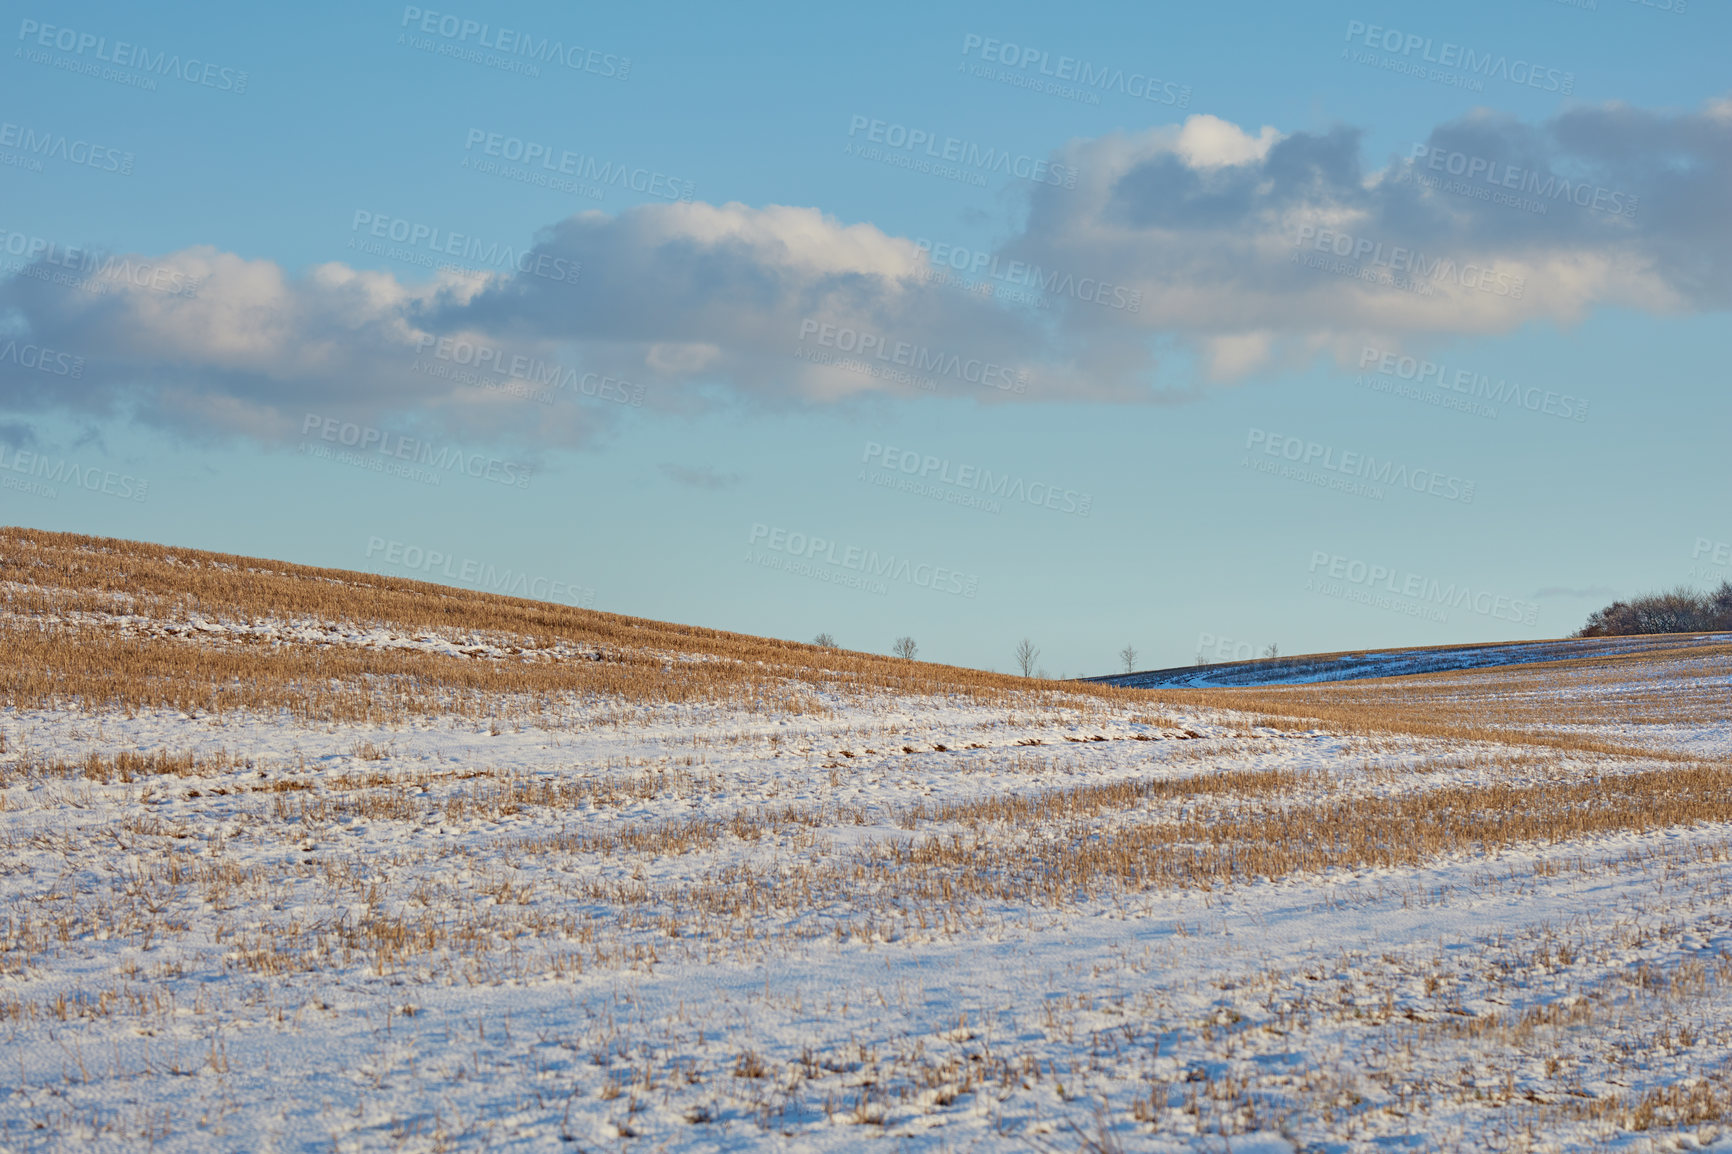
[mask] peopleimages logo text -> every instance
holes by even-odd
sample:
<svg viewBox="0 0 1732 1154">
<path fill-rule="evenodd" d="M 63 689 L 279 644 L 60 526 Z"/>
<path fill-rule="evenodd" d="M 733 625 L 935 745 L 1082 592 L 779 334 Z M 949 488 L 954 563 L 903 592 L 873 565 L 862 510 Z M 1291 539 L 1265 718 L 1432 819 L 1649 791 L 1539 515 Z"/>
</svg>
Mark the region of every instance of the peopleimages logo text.
<svg viewBox="0 0 1732 1154">
<path fill-rule="evenodd" d="M 149 481 L 100 467 L 57 459 L 29 450 L 8 450 L 7 446 L 0 444 L 0 473 L 13 473 L 37 479 L 42 483 L 16 481 L 10 477 L 0 478 L 3 487 L 56 499 L 59 493 L 52 485 L 62 485 L 127 500 L 142 501 L 147 498 Z"/>
<path fill-rule="evenodd" d="M 1367 453 L 1339 449 L 1313 441 L 1253 427 L 1248 429 L 1245 449 L 1249 452 L 1261 451 L 1264 456 L 1290 462 L 1299 467 L 1301 478 L 1306 470 L 1314 469 L 1395 489 L 1403 489 L 1464 503 L 1472 503 L 1476 489 L 1476 482 L 1432 469 L 1415 468 Z"/>
<path fill-rule="evenodd" d="M 755 523 L 749 531 L 748 544 L 811 563 L 823 563 L 867 578 L 910 583 L 920 588 L 972 598 L 976 595 L 979 581 L 977 576 L 854 545 L 849 545 L 816 535 Z"/>
<path fill-rule="evenodd" d="M 174 77 L 187 83 L 240 94 L 246 91 L 249 77 L 246 71 L 203 61 L 195 57 L 160 51 L 153 53 L 146 47 L 123 40 L 111 42 L 101 35 L 29 19 L 22 19 L 17 39 L 40 47 L 78 56 L 160 77 Z"/>
<path fill-rule="evenodd" d="M 1422 168 L 1470 182 L 1478 181 L 1495 189 L 1505 189 L 1550 201 L 1565 200 L 1576 206 L 1615 215 L 1635 218 L 1639 207 L 1639 197 L 1580 180 L 1575 181 L 1547 172 L 1511 165 L 1506 162 L 1415 142 L 1409 158 L 1415 175 Z"/>
<path fill-rule="evenodd" d="M 1432 255 L 1404 246 L 1392 245 L 1367 237 L 1307 224 L 1298 229 L 1293 260 L 1299 261 L 1307 245 L 1315 252 L 1326 253 L 1364 267 L 1387 271 L 1399 284 L 1423 286 L 1448 280 L 1464 288 L 1520 300 L 1525 294 L 1525 278 L 1472 262 L 1458 263 L 1451 258 Z"/>
<path fill-rule="evenodd" d="M 1076 188 L 1077 174 L 1076 168 L 1026 154 L 1015 153 L 940 134 L 934 131 L 856 114 L 850 118 L 849 137 L 911 154 L 919 153 L 930 160 L 960 165 L 987 173 L 996 173 L 1065 188 Z"/>
<path fill-rule="evenodd" d="M 1590 402 L 1570 394 L 1521 385 L 1503 378 L 1498 379 L 1467 369 L 1451 371 L 1443 364 L 1366 346 L 1363 350 L 1359 365 L 1362 370 L 1370 368 L 1382 375 L 1463 394 L 1495 403 L 1518 406 L 1527 410 L 1579 422 L 1586 421 Z"/>
<path fill-rule="evenodd" d="M 0 262 L 0 267 L 50 283 L 79 288 L 95 293 L 124 290 L 128 287 L 154 290 L 173 296 L 196 296 L 200 281 L 176 269 L 129 257 L 118 257 L 79 246 L 67 245 L 41 237 L 0 228 L 0 254 L 23 258 L 13 262 Z"/>
<path fill-rule="evenodd" d="M 1507 55 L 1483 52 L 1448 41 L 1434 42 L 1432 37 L 1349 19 L 1345 39 L 1392 56 L 1452 69 L 1485 79 L 1496 79 L 1563 95 L 1573 95 L 1574 73 L 1540 65 L 1521 59 L 1511 60 Z"/>
<path fill-rule="evenodd" d="M 1188 107 L 1192 92 L 1190 85 L 1172 81 L 1165 81 L 1146 73 L 1096 65 L 1064 54 L 1055 58 L 1043 49 L 969 33 L 964 36 L 962 55 L 1024 71 L 1033 70 L 1038 75 L 1093 91 L 1113 91 L 1125 96 L 1181 108 Z"/>
<path fill-rule="evenodd" d="M 303 437 L 316 437 L 323 441 L 384 459 L 409 462 L 432 469 L 453 472 L 518 488 L 528 488 L 532 471 L 529 465 L 476 453 L 338 419 L 309 413 L 303 420 Z"/>
<path fill-rule="evenodd" d="M 1713 565 L 1723 567 L 1732 566 L 1732 543 L 1724 542 L 1717 542 L 1705 537 L 1698 537 L 1691 555 L 1694 560 L 1709 558 Z"/>
<path fill-rule="evenodd" d="M 19 149 L 30 158 L 39 162 L 42 158 L 62 160 L 72 164 L 121 175 L 132 175 L 135 157 L 132 152 L 86 140 L 7 121 L 0 123 L 0 147 Z"/>
<path fill-rule="evenodd" d="M 1258 650 L 1252 643 L 1241 641 L 1207 632 L 1199 632 L 1197 643 L 1197 656 L 1199 664 L 1205 664 L 1210 660 L 1223 662 L 1228 661 L 1247 661 L 1256 658 Z"/>
<path fill-rule="evenodd" d="M 538 250 L 534 246 L 518 249 L 513 246 L 487 242 L 475 236 L 383 213 L 355 210 L 350 232 L 389 241 L 408 247 L 400 251 L 383 250 L 381 246 L 357 245 L 358 237 L 352 236 L 349 246 L 429 267 L 437 257 L 449 257 L 475 265 L 536 276 L 557 283 L 576 284 L 581 271 L 581 263 Z"/>
<path fill-rule="evenodd" d="M 538 64 L 558 64 L 572 71 L 580 71 L 623 81 L 629 78 L 631 58 L 601 52 L 555 38 L 530 33 L 437 11 L 406 5 L 399 26 L 446 40 L 453 48 L 470 46 L 499 54 L 508 59 L 515 57 Z"/>
<path fill-rule="evenodd" d="M 463 339 L 423 334 L 416 339 L 417 354 L 431 350 L 437 359 L 475 370 L 479 381 L 483 373 L 523 381 L 534 387 L 548 387 L 621 404 L 642 406 L 644 387 L 625 380 L 591 371 L 580 372 L 562 365 L 486 344 Z"/>
<path fill-rule="evenodd" d="M 530 574 L 439 550 L 376 536 L 369 537 L 365 555 L 370 559 L 381 557 L 384 563 L 440 578 L 478 587 L 489 592 L 538 600 L 553 600 L 576 606 L 593 605 L 595 590 L 591 587 Z"/>
<path fill-rule="evenodd" d="M 22 368 L 57 376 L 76 378 L 82 377 L 86 358 L 55 350 L 38 344 L 10 339 L 0 345 L 0 364 L 10 363 Z"/>
<path fill-rule="evenodd" d="M 799 336 L 801 342 L 813 341 L 818 346 L 863 359 L 861 364 L 870 367 L 872 358 L 914 373 L 925 373 L 1020 394 L 1027 390 L 1027 374 L 1009 366 L 902 341 L 894 341 L 881 334 L 809 319 L 802 320 Z"/>
<path fill-rule="evenodd" d="M 615 186 L 669 201 L 691 201 L 696 191 L 692 181 L 676 178 L 656 170 L 616 163 L 548 144 L 475 128 L 467 130 L 465 150 L 532 168 L 538 167 L 548 174 L 589 182 L 600 188 Z"/>
<path fill-rule="evenodd" d="M 1050 295 L 1062 296 L 1122 311 L 1139 311 L 1143 292 L 1091 277 L 1078 277 L 1058 269 L 1044 270 L 1040 266 L 1025 261 L 1001 258 L 997 253 L 917 237 L 915 244 L 935 266 L 952 270 L 968 276 L 985 276 L 1009 285 L 1026 288 Z"/>
<path fill-rule="evenodd" d="M 1474 589 L 1465 583 L 1447 583 L 1389 566 L 1368 562 L 1318 550 L 1312 552 L 1309 569 L 1312 584 L 1321 592 L 1338 595 L 1322 583 L 1325 579 L 1342 582 L 1367 592 L 1403 598 L 1423 606 L 1446 608 L 1466 608 L 1476 613 L 1502 620 L 1529 625 L 1534 624 L 1538 606 L 1533 602 Z"/>
<path fill-rule="evenodd" d="M 931 484 L 941 484 L 1016 503 L 1021 503 L 1088 517 L 1092 506 L 1092 495 L 1043 482 L 1027 482 L 1008 473 L 996 474 L 990 469 L 891 446 L 874 441 L 866 441 L 861 461 Z"/>
</svg>

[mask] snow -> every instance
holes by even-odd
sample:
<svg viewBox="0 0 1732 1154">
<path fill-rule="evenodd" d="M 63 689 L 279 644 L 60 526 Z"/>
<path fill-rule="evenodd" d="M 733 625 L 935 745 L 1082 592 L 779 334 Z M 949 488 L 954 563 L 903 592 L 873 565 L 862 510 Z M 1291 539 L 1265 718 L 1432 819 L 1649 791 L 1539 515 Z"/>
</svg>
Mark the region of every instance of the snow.
<svg viewBox="0 0 1732 1154">
<path fill-rule="evenodd" d="M 1493 745 L 1266 729 L 1228 711 L 1036 700 L 1013 706 L 831 690 L 824 716 L 741 715 L 721 708 L 580 702 L 545 723 L 490 727 L 447 715 L 397 725 L 310 723 L 246 714 L 0 710 L 0 1025 L 5 1041 L 0 1150 L 324 1151 L 481 1149 L 1354 1151 L 1474 1149 L 1732 1149 L 1715 1122 L 1620 1131 L 1591 1107 L 1668 1086 L 1728 1093 L 1721 1077 L 1732 1054 L 1732 828 L 1709 824 L 1217 888 L 1124 892 L 1027 907 L 963 897 L 947 905 L 861 891 L 794 910 L 766 902 L 755 879 L 851 861 L 864 847 L 964 835 L 967 823 L 934 818 L 938 805 L 1252 769 L 1294 774 L 1290 802 L 1479 784 L 1588 778 L 1653 766 L 1575 754 L 1499 765 Z M 311 622 L 194 621 L 171 626 L 290 644 L 388 646 L 505 660 L 551 657 L 500 638 L 421 636 Z M 238 762 L 197 776 L 146 775 L 125 783 L 24 767 L 163 749 Z M 1725 720 L 1639 729 L 1643 741 L 1721 758 L 1732 750 Z M 1368 656 L 1356 669 L 1451 668 L 1460 652 Z M 1178 803 L 1090 818 L 1096 832 L 1176 814 Z M 742 903 L 728 914 L 679 905 L 707 885 Z M 631 836 L 684 824 L 702 835 L 633 847 Z M 169 635 L 170 624 L 129 617 L 115 627 Z M 498 804 L 543 787 L 563 800 Z"/>
<path fill-rule="evenodd" d="M 1656 637 L 1635 636 L 1519 642 L 1503 644 L 1389 650 L 1244 661 L 1093 677 L 1082 680 L 1139 688 L 1176 687 L 1243 687 L 1352 680 L 1528 664 L 1632 653 L 1655 647 Z M 1732 634 L 1699 634 L 1686 639 L 1670 636 L 1662 640 L 1682 649 L 1727 644 Z"/>
</svg>

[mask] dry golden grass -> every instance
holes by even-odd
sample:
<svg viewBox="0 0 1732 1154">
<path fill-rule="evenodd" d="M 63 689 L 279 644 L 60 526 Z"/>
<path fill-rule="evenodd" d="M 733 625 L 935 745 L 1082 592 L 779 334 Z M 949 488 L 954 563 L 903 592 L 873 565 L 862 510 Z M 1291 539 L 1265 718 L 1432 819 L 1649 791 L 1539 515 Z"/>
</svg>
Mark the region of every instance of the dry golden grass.
<svg viewBox="0 0 1732 1154">
<path fill-rule="evenodd" d="M 860 911 L 857 930 L 887 916 L 947 927 L 959 924 L 956 912 L 992 903 L 1057 908 L 1092 899 L 1159 891 L 1204 889 L 1334 871 L 1415 866 L 1448 855 L 1486 856 L 1510 848 L 1732 821 L 1732 769 L 1696 764 L 1520 788 L 1501 785 L 1440 788 L 1393 796 L 1353 796 L 1309 804 L 1280 804 L 1304 780 L 1296 774 L 1248 772 L 1203 779 L 1119 783 L 1033 797 L 998 797 L 911 813 L 906 828 L 938 820 L 964 829 L 882 842 L 848 856 L 762 870 L 736 865 L 686 885 L 608 887 L 596 897 L 690 912 L 726 937 L 770 911 L 792 912 L 817 906 Z M 732 831 L 748 840 L 826 823 L 823 815 L 763 812 Z M 1086 820 L 1106 810 L 1165 804 L 1182 812 L 1100 825 Z M 540 838 L 523 848 L 534 853 L 564 848 L 557 839 Z"/>
<path fill-rule="evenodd" d="M 1732 706 L 1723 682 L 1732 660 L 1732 644 L 1705 644 L 1692 635 L 1656 638 L 1638 652 L 1524 665 L 1295 686 L 1152 691 L 1164 704 L 1243 711 L 1276 728 L 1325 728 L 1334 732 L 1404 734 L 1409 736 L 1548 747 L 1564 751 L 1618 755 L 1668 756 L 1661 746 L 1564 731 L 1569 727 L 1593 728 L 1614 724 L 1690 726 L 1732 718 Z"/>
<path fill-rule="evenodd" d="M 14 884 L 0 917 L 0 1030 L 154 1029 L 177 1014 L 170 988 L 193 1000 L 228 979 L 259 1001 L 223 1011 L 272 1030 L 327 1011 L 319 990 L 372 983 L 404 1018 L 433 990 L 486 991 L 499 982 L 600 980 L 726 958 L 776 970 L 837 942 L 1003 941 L 1003 933 L 1117 909 L 1150 942 L 1198 943 L 1195 911 L 1268 894 L 1244 888 L 1277 880 L 1281 901 L 1314 902 L 1356 885 L 1434 901 L 1404 868 L 1438 866 L 1451 886 L 1503 895 L 1648 869 L 1676 912 L 1675 879 L 1720 886 L 1732 844 L 1703 835 L 1608 849 L 1605 838 L 1732 822 L 1732 768 L 1645 738 L 1566 729 L 1726 720 L 1716 689 L 1732 647 L 1672 645 L 1591 661 L 1264 690 L 1142 691 L 1033 681 L 684 627 L 389 579 L 89 538 L 0 530 L 0 703 L 104 710 L 279 711 L 302 723 L 275 756 L 213 747 L 209 727 L 186 727 L 200 750 L 127 748 L 103 729 L 157 735 L 161 718 L 128 728 L 80 715 L 10 719 L 0 733 L 0 873 Z M 831 1122 L 893 1131 L 897 1118 L 1038 1091 L 1088 1119 L 1090 1078 L 1136 1088 L 1110 1108 L 1154 1131 L 1195 1126 L 1223 1139 L 1296 1116 L 1336 1137 L 1391 1111 L 1388 1133 L 1433 1111 L 1492 1119 L 1515 1149 L 1522 1129 L 1568 1119 L 1634 1131 L 1725 1120 L 1732 1103 L 1724 1078 L 1577 1097 L 1585 1036 L 1617 1032 L 1632 1067 L 1702 1045 L 1702 1026 L 1672 1013 L 1721 996 L 1732 967 L 1723 957 L 1617 971 L 1618 952 L 1640 950 L 1652 926 L 1600 923 L 1528 950 L 1474 949 L 1428 964 L 1421 942 L 1380 972 L 1359 960 L 1251 976 L 1172 1014 L 1128 950 L 1105 984 L 1135 997 L 1075 992 L 1113 959 L 1072 954 L 1076 987 L 1040 992 L 992 1038 L 964 1017 L 875 1046 L 834 1038 L 779 1057 L 745 1031 L 713 1053 L 645 1043 L 680 1024 L 598 1020 L 585 1058 L 606 1076 L 595 1098 L 629 1122 L 649 1102 L 690 1086 L 684 1125 L 747 1117 L 766 1130 L 798 1124 L 801 1093 Z M 449 757 L 424 727 L 355 733 L 329 723 L 451 715 L 511 724 L 668 716 L 664 702 L 811 716 L 841 695 L 944 694 L 991 708 L 919 737 L 874 710 L 785 729 L 685 718 L 622 753 L 588 732 L 533 734 L 516 748 L 558 748 L 533 770 L 487 764 L 493 753 Z M 366 646 L 336 630 L 287 643 L 180 627 L 194 620 L 337 623 L 461 642 L 458 655 Z M 808 985 L 794 1019 L 874 1023 L 897 992 Z M 1084 1149 L 1114 1149 L 1104 1111 L 1053 1140 Z M 1192 1067 L 1117 1083 L 1112 1078 L 1178 1044 Z M 1495 1080 L 1416 1066 L 1443 1052 L 1476 1055 Z M 225 1074 L 228 1058 L 216 1046 L 173 1060 L 172 1073 Z M 1231 1066 L 1235 1055 L 1316 1056 L 1291 1074 Z M 1581 972 L 1581 1000 L 1546 1000 L 1543 977 Z M 1461 990 L 1516 996 L 1519 1009 L 1467 1011 Z M 1556 1057 L 1572 1045 L 1579 1064 L 1550 1060 L 1518 1079 L 1511 1055 Z"/>
<path fill-rule="evenodd" d="M 931 839 L 917 844 L 880 850 L 873 864 L 876 868 L 970 877 L 993 897 L 1045 901 L 1122 886 L 1131 889 L 1205 887 L 1328 870 L 1410 866 L 1448 854 L 1489 854 L 1519 844 L 1550 844 L 1614 833 L 1732 821 L 1732 768 L 1701 764 L 1521 788 L 1505 786 L 1446 787 L 1390 797 L 1351 797 L 1315 805 L 1274 807 L 1262 813 L 1226 803 L 1173 822 L 1138 824 L 1103 832 L 1081 829 L 1062 837 L 1008 848 L 1003 839 Z M 1253 778 L 1251 792 L 1280 796 L 1291 784 Z"/>
<path fill-rule="evenodd" d="M 753 712 L 823 713 L 817 690 L 960 696 L 980 702 L 1057 692 L 1054 683 L 642 619 L 392 578 L 102 538 L 5 527 L 0 533 L 0 641 L 10 660 L 0 670 L 0 702 L 22 708 L 78 705 L 88 709 L 163 707 L 212 713 L 238 708 L 286 711 L 299 719 L 392 721 L 411 714 L 460 713 L 475 717 L 503 705 L 518 716 L 557 710 L 556 696 L 578 694 L 646 704 L 710 701 Z M 195 615 L 222 621 L 347 623 L 390 630 L 409 638 L 428 633 L 516 648 L 506 658 L 449 655 L 338 644 L 278 646 L 232 634 L 143 635 L 121 628 L 116 614 L 134 614 L 161 622 L 183 622 Z M 1111 687 L 1063 683 L 1064 696 L 1115 703 L 1147 696 Z"/>
<path fill-rule="evenodd" d="M 664 939 L 718 943 L 834 932 L 837 936 L 961 932 L 985 902 L 1058 908 L 1092 898 L 1225 886 L 1334 870 L 1412 866 L 1449 854 L 1488 855 L 1514 846 L 1574 842 L 1609 834 L 1732 821 L 1732 770 L 1700 763 L 1532 786 L 1447 787 L 1394 796 L 1349 796 L 1296 805 L 1286 800 L 1318 785 L 1307 774 L 1247 771 L 1174 780 L 1119 782 L 1028 797 L 993 797 L 908 811 L 910 835 L 841 855 L 811 853 L 826 829 L 853 825 L 863 812 L 843 806 L 742 809 L 726 819 L 637 823 L 608 831 L 543 832 L 489 843 L 511 860 L 621 862 L 775 843 L 793 858 L 765 868 L 741 861 L 710 865 L 688 882 L 658 882 L 614 872 L 564 879 L 547 895 L 496 870 L 441 898 L 441 908 L 483 912 L 440 920 L 404 912 L 385 879 L 391 871 L 342 859 L 288 860 L 229 879 L 219 864 L 170 860 L 141 868 L 134 882 L 141 894 L 187 886 L 251 887 L 256 896 L 313 872 L 338 889 L 367 895 L 369 911 L 317 934 L 291 921 L 239 925 L 247 968 L 277 971 L 341 968 L 363 954 L 384 972 L 443 951 L 479 965 L 489 951 L 541 942 L 554 960 L 579 939 L 590 948 L 589 963 L 634 964 L 657 947 L 631 938 L 632 927 L 652 925 Z M 598 809 L 635 799 L 698 794 L 712 785 L 696 775 L 653 773 L 622 781 L 524 779 L 507 774 L 418 772 L 401 778 L 367 771 L 325 779 L 317 788 L 289 780 L 232 790 L 272 795 L 257 827 L 288 839 L 315 838 L 352 818 L 414 824 L 494 820 L 540 809 Z M 6 953 L 29 955 L 50 940 L 174 931 L 145 912 L 118 904 L 60 909 L 51 923 L 25 919 L 8 927 Z M 122 819 L 112 835 L 123 848 L 138 839 L 185 836 L 144 811 Z M 537 912 L 596 905 L 613 913 L 582 924 Z M 114 778 L 109 765 L 56 766 L 67 777 Z M 821 925 L 798 921 L 814 909 L 827 910 Z M 766 927 L 791 915 L 791 929 Z"/>
</svg>

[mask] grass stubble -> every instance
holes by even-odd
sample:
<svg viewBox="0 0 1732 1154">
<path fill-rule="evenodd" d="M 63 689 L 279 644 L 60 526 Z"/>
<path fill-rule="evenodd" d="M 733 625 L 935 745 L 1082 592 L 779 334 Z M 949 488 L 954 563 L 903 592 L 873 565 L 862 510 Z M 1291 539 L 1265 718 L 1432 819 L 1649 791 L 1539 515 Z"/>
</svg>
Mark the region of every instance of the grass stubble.
<svg viewBox="0 0 1732 1154">
<path fill-rule="evenodd" d="M 317 1122 L 340 1148 L 447 1149 L 506 1137 L 670 1141 L 705 1125 L 823 1135 L 851 1125 L 915 1138 L 970 1118 L 983 1142 L 1111 1150 L 1146 1132 L 1208 1136 L 1282 1132 L 1302 1145 L 1421 1135 L 1428 1148 L 1616 1147 L 1630 1134 L 1714 1134 L 1732 1108 L 1725 949 L 1732 766 L 1652 735 L 1725 722 L 1729 648 L 1699 643 L 1544 666 L 1269 690 L 1139 691 L 1034 682 L 332 571 L 11 528 L 0 532 L 0 894 L 0 1029 L 22 1056 L 0 1136 L 29 1145 L 223 1142 L 276 1075 L 235 1069 L 236 1036 L 346 1036 L 371 1087 L 323 1109 Z M 1540 918 L 1449 945 L 1416 941 L 1259 963 L 1224 942 L 1236 903 L 1292 890 L 1318 910 L 1537 902 L 1562 887 L 1638 894 L 1562 924 Z M 1068 927 L 1104 918 L 1128 928 L 1082 972 L 1035 975 L 939 1022 L 934 1006 L 966 1004 L 913 988 L 893 960 L 993 950 L 1031 957 Z M 495 738 L 529 733 L 586 750 L 545 764 L 437 756 L 441 725 Z M 648 995 L 659 978 L 742 972 L 788 976 L 697 1008 Z M 126 726 L 176 718 L 185 744 L 141 748 Z M 509 990 L 547 991 L 535 1027 L 510 1025 Z M 824 983 L 816 958 L 834 954 L 885 980 Z M 260 718 L 315 753 L 245 747 Z M 198 1093 L 157 1092 L 185 1075 Z M 612 733 L 622 753 L 594 758 Z"/>
</svg>

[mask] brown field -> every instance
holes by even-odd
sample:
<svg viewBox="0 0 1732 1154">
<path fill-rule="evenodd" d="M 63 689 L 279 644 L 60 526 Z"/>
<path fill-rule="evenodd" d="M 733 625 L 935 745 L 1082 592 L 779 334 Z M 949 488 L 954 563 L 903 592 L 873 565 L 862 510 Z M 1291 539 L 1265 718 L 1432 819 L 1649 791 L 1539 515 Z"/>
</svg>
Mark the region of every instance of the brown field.
<svg viewBox="0 0 1732 1154">
<path fill-rule="evenodd" d="M 711 1133 L 852 1149 L 863 1132 L 936 1148 L 1127 1150 L 1161 1135 L 1213 1150 L 1240 1138 L 1367 1152 L 1410 1137 L 1423 1149 L 1624 1149 L 1631 1134 L 1711 1143 L 1732 1108 L 1732 762 L 1726 757 L 1732 644 L 1699 636 L 1655 637 L 1622 654 L 1453 673 L 1265 689 L 1137 690 L 1032 680 L 610 615 L 387 578 L 110 540 L 6 528 L 0 542 L 0 1028 L 20 1057 L 13 1095 L 0 1106 L 0 1145 L 225 1148 L 268 1121 L 321 1148 L 435 1150 L 487 1145 L 711 1145 Z M 295 1098 L 330 1093 L 341 1109 L 293 1122 Z"/>
</svg>

